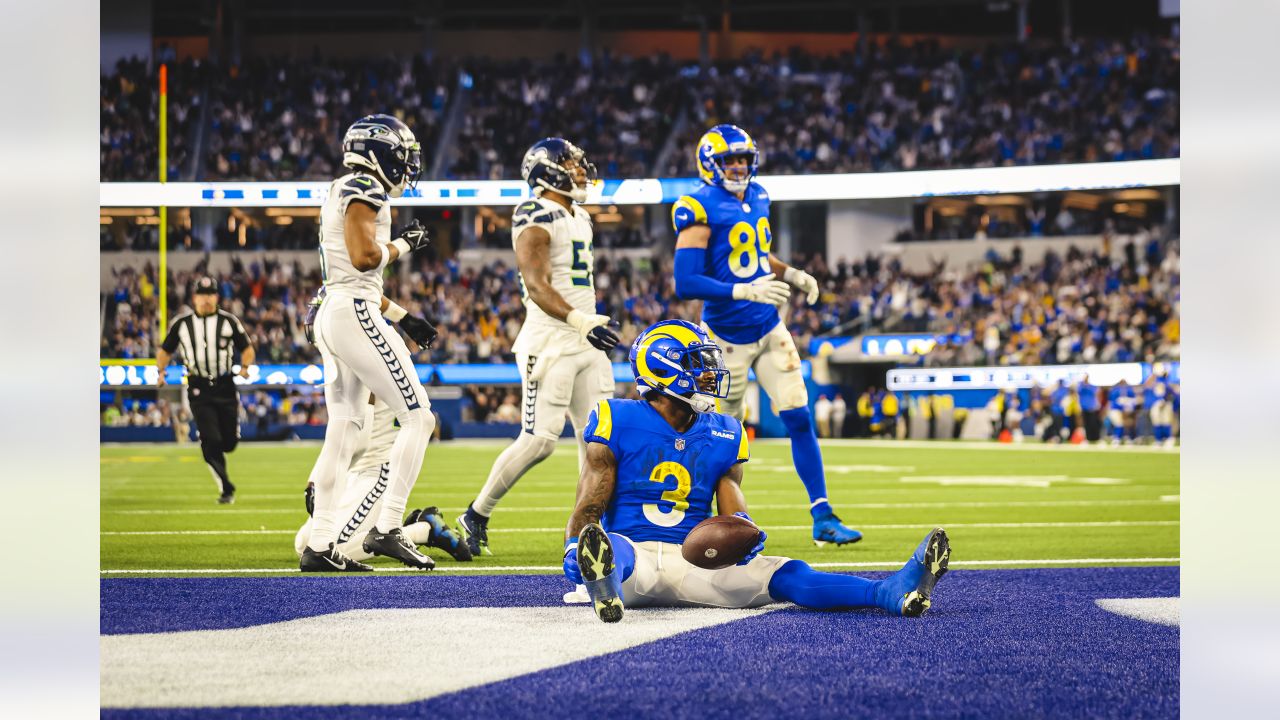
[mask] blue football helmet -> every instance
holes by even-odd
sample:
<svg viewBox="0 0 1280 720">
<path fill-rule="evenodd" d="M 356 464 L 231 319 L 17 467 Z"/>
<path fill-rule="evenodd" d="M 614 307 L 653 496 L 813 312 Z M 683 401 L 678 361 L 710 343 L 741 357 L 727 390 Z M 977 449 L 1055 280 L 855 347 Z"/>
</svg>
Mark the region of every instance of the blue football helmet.
<svg viewBox="0 0 1280 720">
<path fill-rule="evenodd" d="M 343 165 L 353 169 L 365 169 L 380 179 L 391 197 L 400 197 L 406 189 L 415 184 L 422 169 L 422 162 L 420 145 L 407 125 L 391 115 L 377 114 L 363 117 L 350 126 L 343 139 Z"/>
<path fill-rule="evenodd" d="M 730 380 L 729 371 L 725 368 L 721 350 L 700 327 L 684 320 L 665 320 L 652 325 L 637 337 L 631 348 L 629 359 L 639 390 L 643 394 L 654 389 L 689 404 L 696 413 L 708 412 L 716 408 L 716 398 L 727 398 Z"/>
<path fill-rule="evenodd" d="M 745 191 L 751 181 L 755 179 L 759 165 L 759 152 L 753 140 L 743 129 L 731 124 L 720 124 L 710 129 L 699 141 L 696 153 L 700 179 L 709 184 L 719 186 L 732 193 L 740 193 Z M 748 172 L 745 178 L 732 179 L 727 176 L 724 165 L 725 158 L 735 156 L 747 156 L 749 160 Z"/>
<path fill-rule="evenodd" d="M 597 180 L 597 171 L 595 166 L 587 160 L 583 150 L 569 141 L 559 137 L 548 137 L 532 145 L 524 156 L 521 167 L 522 178 L 534 189 L 535 194 L 549 190 L 569 197 L 579 204 L 587 200 L 587 188 Z M 574 180 L 574 174 L 569 167 L 572 162 L 586 171 L 586 185 L 578 185 Z"/>
</svg>

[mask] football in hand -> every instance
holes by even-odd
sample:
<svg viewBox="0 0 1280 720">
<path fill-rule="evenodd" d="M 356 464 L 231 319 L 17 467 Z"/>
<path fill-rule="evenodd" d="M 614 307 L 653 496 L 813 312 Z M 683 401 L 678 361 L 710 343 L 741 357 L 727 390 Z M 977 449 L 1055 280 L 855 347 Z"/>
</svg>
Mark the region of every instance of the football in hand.
<svg viewBox="0 0 1280 720">
<path fill-rule="evenodd" d="M 743 559 L 759 541 L 760 530 L 754 523 L 735 515 L 719 515 L 710 517 L 696 525 L 687 535 L 682 546 L 682 555 L 686 561 L 698 567 L 706 569 L 721 569 L 734 565 Z"/>
</svg>

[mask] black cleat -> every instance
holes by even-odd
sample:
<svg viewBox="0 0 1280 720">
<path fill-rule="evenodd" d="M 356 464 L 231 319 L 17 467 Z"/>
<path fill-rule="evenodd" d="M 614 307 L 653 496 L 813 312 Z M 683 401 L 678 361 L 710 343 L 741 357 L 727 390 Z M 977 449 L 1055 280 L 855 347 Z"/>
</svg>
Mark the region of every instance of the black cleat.
<svg viewBox="0 0 1280 720">
<path fill-rule="evenodd" d="M 405 519 L 405 526 L 418 522 L 429 523 L 431 531 L 426 545 L 444 550 L 457 561 L 465 562 L 473 560 L 473 556 L 467 543 L 455 532 L 448 526 L 438 508 L 433 506 L 420 510 L 413 509 Z"/>
<path fill-rule="evenodd" d="M 352 559 L 340 552 L 332 542 L 327 551 L 319 552 L 306 547 L 300 557 L 299 567 L 302 572 L 369 572 L 373 570 L 371 566 Z"/>
<path fill-rule="evenodd" d="M 421 553 L 414 544 L 410 543 L 399 527 L 385 533 L 379 533 L 375 526 L 364 538 L 362 544 L 364 551 L 374 555 L 386 556 L 399 560 L 407 566 L 418 569 L 431 570 L 436 566 L 434 560 L 428 556 Z"/>
<path fill-rule="evenodd" d="M 488 518 L 480 515 L 468 507 L 468 511 L 456 518 L 460 533 L 468 548 L 472 557 L 478 557 L 483 553 L 493 555 L 488 546 L 487 533 Z"/>
<path fill-rule="evenodd" d="M 234 501 L 234 491 L 231 491 L 221 494 L 217 500 L 218 504 L 232 504 Z"/>
<path fill-rule="evenodd" d="M 577 557 L 580 571 L 592 602 L 593 609 L 600 620 L 607 623 L 618 623 L 623 618 L 624 606 L 621 595 L 621 579 L 614 563 L 613 551 L 607 534 L 600 525 L 593 523 L 583 528 L 578 538 Z"/>
</svg>

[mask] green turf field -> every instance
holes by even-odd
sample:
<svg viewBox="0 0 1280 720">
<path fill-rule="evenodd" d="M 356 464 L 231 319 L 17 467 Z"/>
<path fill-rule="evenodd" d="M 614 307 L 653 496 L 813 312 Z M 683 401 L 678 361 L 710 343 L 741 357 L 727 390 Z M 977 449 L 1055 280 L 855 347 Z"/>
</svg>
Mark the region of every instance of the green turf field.
<svg viewBox="0 0 1280 720">
<path fill-rule="evenodd" d="M 1176 564 L 1179 553 L 1179 457 L 1177 452 L 1098 448 L 836 441 L 823 444 L 832 502 L 847 524 L 865 532 L 864 541 L 851 546 L 815 548 L 810 541 L 806 495 L 791 465 L 787 441 L 755 441 L 743 484 L 753 518 L 769 533 L 766 553 L 792 557 L 834 568 L 888 569 L 900 564 L 930 527 L 945 525 L 953 541 L 952 567 L 1022 567 L 1042 565 Z M 228 459 L 238 491 L 235 505 L 217 506 L 215 485 L 195 446 L 149 445 L 103 447 L 101 451 L 101 568 L 112 576 L 128 571 L 181 574 L 185 571 L 297 571 L 292 537 L 306 517 L 301 496 L 318 444 L 244 444 Z M 441 570 L 479 572 L 558 572 L 563 529 L 574 499 L 576 451 L 563 442 L 552 457 L 529 473 L 505 499 L 490 523 L 491 556 L 463 565 L 432 549 Z M 408 508 L 439 505 L 451 523 L 478 491 L 503 444 L 498 442 L 432 443 Z M 378 568 L 396 567 L 379 559 Z"/>
</svg>

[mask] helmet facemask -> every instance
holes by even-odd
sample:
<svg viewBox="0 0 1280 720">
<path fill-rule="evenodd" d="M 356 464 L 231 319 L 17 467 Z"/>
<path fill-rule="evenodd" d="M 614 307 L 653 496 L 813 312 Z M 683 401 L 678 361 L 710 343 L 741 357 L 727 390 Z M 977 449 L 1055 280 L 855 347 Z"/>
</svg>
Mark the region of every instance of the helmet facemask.
<svg viewBox="0 0 1280 720">
<path fill-rule="evenodd" d="M 662 354 L 652 351 L 649 361 L 680 368 L 676 378 L 666 384 L 657 386 L 660 391 L 687 404 L 698 414 L 715 410 L 717 399 L 727 398 L 730 382 L 730 373 L 724 366 L 722 351 L 714 344 L 694 344 L 680 351 L 673 348 Z"/>
<path fill-rule="evenodd" d="M 757 156 L 755 152 L 748 153 L 726 153 L 712 158 L 721 176 L 721 183 L 725 190 L 737 194 L 745 191 L 754 177 L 757 163 Z M 734 158 L 746 158 L 747 162 L 734 168 L 729 167 L 728 161 Z"/>
<path fill-rule="evenodd" d="M 538 178 L 536 182 L 535 193 L 539 195 L 546 191 L 554 192 L 565 196 L 578 203 L 586 203 L 589 187 L 597 181 L 598 177 L 596 166 L 587 160 L 583 150 L 566 141 L 569 148 L 569 157 L 558 162 L 549 157 L 545 151 L 537 152 L 526 158 L 526 166 L 537 163 L 550 168 L 549 179 Z M 528 179 L 530 167 L 522 168 L 523 175 Z"/>
</svg>

